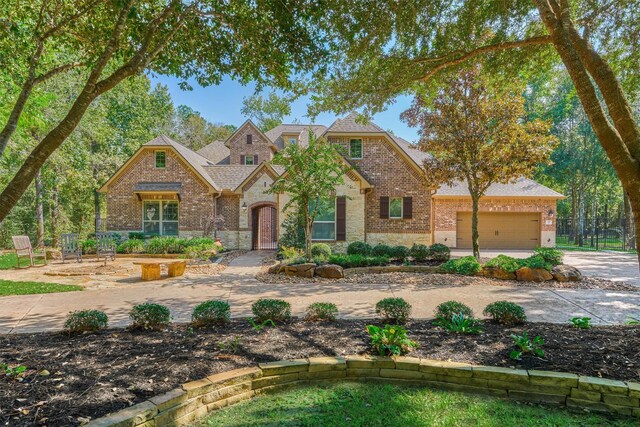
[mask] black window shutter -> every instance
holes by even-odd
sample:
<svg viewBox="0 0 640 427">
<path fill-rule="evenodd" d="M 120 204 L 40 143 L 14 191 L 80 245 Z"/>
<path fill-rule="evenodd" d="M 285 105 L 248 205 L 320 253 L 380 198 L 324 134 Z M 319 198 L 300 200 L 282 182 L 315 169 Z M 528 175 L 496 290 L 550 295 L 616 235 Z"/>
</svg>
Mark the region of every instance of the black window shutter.
<svg viewBox="0 0 640 427">
<path fill-rule="evenodd" d="M 346 196 L 339 196 L 336 200 L 336 241 L 346 241 Z"/>
<path fill-rule="evenodd" d="M 240 164 L 244 165 L 245 163 L 245 155 L 240 155 Z"/>
<path fill-rule="evenodd" d="M 412 217 L 412 197 L 403 197 L 403 218 L 406 219 L 411 219 Z"/>
<path fill-rule="evenodd" d="M 380 218 L 383 219 L 388 219 L 389 217 L 389 197 L 383 196 L 381 197 L 380 198 Z"/>
<path fill-rule="evenodd" d="M 252 144 L 252 134 L 247 134 L 246 138 L 247 140 L 247 144 Z"/>
<path fill-rule="evenodd" d="M 258 156 L 257 154 L 253 156 L 253 161 L 254 165 L 257 165 L 258 163 Z"/>
</svg>

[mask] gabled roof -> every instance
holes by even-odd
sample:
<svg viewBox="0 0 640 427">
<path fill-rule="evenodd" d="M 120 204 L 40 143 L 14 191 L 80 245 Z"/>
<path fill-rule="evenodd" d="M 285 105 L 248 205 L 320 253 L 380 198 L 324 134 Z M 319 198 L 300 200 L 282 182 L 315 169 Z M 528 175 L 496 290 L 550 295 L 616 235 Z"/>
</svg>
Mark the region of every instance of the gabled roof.
<svg viewBox="0 0 640 427">
<path fill-rule="evenodd" d="M 258 174 L 264 169 L 267 173 L 273 175 L 274 180 L 278 177 L 284 173 L 284 169 L 280 166 L 275 166 L 266 161 L 264 161 L 258 165 L 241 183 L 236 186 L 235 191 L 242 194 L 242 188 Z"/>
<path fill-rule="evenodd" d="M 230 164 L 230 151 L 223 140 L 216 140 L 197 151 L 197 153 L 206 158 L 212 162 L 217 165 Z"/>
<path fill-rule="evenodd" d="M 565 197 L 565 196 L 533 180 L 523 177 L 521 177 L 510 183 L 506 184 L 493 183 L 486 191 L 484 197 L 509 197 L 552 198 L 560 199 Z M 466 181 L 457 181 L 452 185 L 442 185 L 433 196 L 435 198 L 460 197 L 470 197 Z"/>
<path fill-rule="evenodd" d="M 432 158 L 432 155 L 426 152 L 419 149 L 416 144 L 411 143 L 400 137 L 392 134 L 389 134 L 392 138 L 405 153 L 415 161 L 418 165 L 422 167 L 425 160 Z"/>
<path fill-rule="evenodd" d="M 266 132 L 265 134 L 279 149 L 283 149 L 285 146 L 283 135 L 296 135 L 301 146 L 308 146 L 309 140 L 309 128 L 313 132 L 316 137 L 318 137 L 326 131 L 326 126 L 309 124 L 281 124 Z"/>
<path fill-rule="evenodd" d="M 357 112 L 352 112 L 344 118 L 336 120 L 327 130 L 327 132 L 342 133 L 386 133 L 385 131 L 373 122 L 359 123 L 357 119 L 361 116 Z"/>
<path fill-rule="evenodd" d="M 232 135 L 231 135 L 225 140 L 224 144 L 228 147 L 229 141 L 231 141 L 241 130 L 247 126 L 252 126 L 256 132 L 260 135 L 264 137 L 268 142 L 271 142 L 271 150 L 277 151 L 277 147 L 270 138 L 255 125 L 251 120 L 252 119 L 247 119 L 244 123 L 235 130 Z"/>
<path fill-rule="evenodd" d="M 209 177 L 217 183 L 221 190 L 225 190 L 234 191 L 259 165 L 213 165 L 205 167 L 205 170 Z"/>
</svg>

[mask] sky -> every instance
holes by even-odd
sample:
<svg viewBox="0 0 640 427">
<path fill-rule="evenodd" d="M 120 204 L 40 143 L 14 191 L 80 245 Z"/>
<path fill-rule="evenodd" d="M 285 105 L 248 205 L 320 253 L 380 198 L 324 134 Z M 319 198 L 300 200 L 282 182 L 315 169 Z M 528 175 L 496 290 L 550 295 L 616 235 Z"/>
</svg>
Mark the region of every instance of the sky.
<svg viewBox="0 0 640 427">
<path fill-rule="evenodd" d="M 149 75 L 154 86 L 159 83 L 167 86 L 175 105 L 186 105 L 201 113 L 204 118 L 213 123 L 231 124 L 238 126 L 247 119 L 241 114 L 242 102 L 243 98 L 250 96 L 254 93 L 254 85 L 244 86 L 237 82 L 227 78 L 218 86 L 203 87 L 190 80 L 189 84 L 193 87 L 193 91 L 184 91 L 179 86 L 180 79 L 168 76 L 158 75 Z M 385 111 L 377 114 L 373 117 L 373 121 L 382 128 L 389 131 L 412 142 L 417 141 L 417 131 L 400 120 L 400 114 L 411 106 L 411 98 L 407 96 L 401 96 Z M 286 123 L 291 123 L 297 119 L 301 123 L 306 124 L 310 120 L 306 117 L 308 98 L 301 98 L 292 103 L 292 114 L 284 119 Z M 321 113 L 314 122 L 329 126 L 338 116 L 332 113 Z"/>
</svg>

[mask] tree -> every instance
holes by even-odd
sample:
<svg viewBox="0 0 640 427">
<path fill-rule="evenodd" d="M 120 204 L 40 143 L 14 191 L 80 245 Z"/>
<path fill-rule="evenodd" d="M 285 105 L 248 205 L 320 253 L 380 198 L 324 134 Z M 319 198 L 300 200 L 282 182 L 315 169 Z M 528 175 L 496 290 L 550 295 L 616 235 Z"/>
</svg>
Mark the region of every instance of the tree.
<svg viewBox="0 0 640 427">
<path fill-rule="evenodd" d="M 255 80 L 259 86 L 268 83 L 278 87 L 288 87 L 291 73 L 314 68 L 324 48 L 319 42 L 316 27 L 309 24 L 319 11 L 316 4 L 290 0 L 262 3 L 244 1 L 212 2 L 201 0 L 186 2 L 180 0 L 112 1 L 91 0 L 54 2 L 49 0 L 29 2 L 11 0 L 2 3 L 1 10 L 7 19 L 0 28 L 2 35 L 0 45 L 1 69 L 19 70 L 9 75 L 13 85 L 20 88 L 4 128 L 10 130 L 1 137 L 8 140 L 30 98 L 36 79 L 73 68 L 82 72 L 82 84 L 65 115 L 49 130 L 0 194 L 0 222 L 4 219 L 33 180 L 44 163 L 72 133 L 93 101 L 125 80 L 141 73 L 146 69 L 187 79 L 193 78 L 201 85 L 216 84 L 227 74 L 243 81 Z"/>
<path fill-rule="evenodd" d="M 312 229 L 317 215 L 325 208 L 327 203 L 333 203 L 332 197 L 337 186 L 344 183 L 344 176 L 351 168 L 341 155 L 339 147 L 323 139 L 318 139 L 309 129 L 309 143 L 307 147 L 302 147 L 298 144 L 289 144 L 284 150 L 277 152 L 272 161 L 272 164 L 281 166 L 286 170 L 272 185 L 267 191 L 271 193 L 285 193 L 288 199 L 281 210 L 294 215 L 298 212 L 304 212 L 305 236 L 305 252 L 307 259 L 311 260 Z"/>
<path fill-rule="evenodd" d="M 539 70 L 548 69 L 561 61 L 569 75 L 591 125 L 620 179 L 633 211 L 636 224 L 636 237 L 640 237 L 640 131 L 629 100 L 637 96 L 640 85 L 637 69 L 640 57 L 637 12 L 640 7 L 640 0 L 605 1 L 601 0 L 515 0 L 506 2 L 502 0 L 479 1 L 417 0 L 409 3 L 386 0 L 345 2 L 334 0 L 329 2 L 323 26 L 329 34 L 334 46 L 330 69 L 317 76 L 326 78 L 315 85 L 320 101 L 314 111 L 329 110 L 344 112 L 365 105 L 367 113 L 382 109 L 398 95 L 429 83 L 445 69 L 456 69 L 470 61 L 481 61 L 490 67 L 495 78 L 511 78 L 515 75 L 527 76 Z"/>
<path fill-rule="evenodd" d="M 290 104 L 291 100 L 286 97 L 280 97 L 275 92 L 271 92 L 267 98 L 263 98 L 262 95 L 256 94 L 243 99 L 243 106 L 241 110 L 242 114 L 250 118 L 255 120 L 257 126 L 264 132 L 274 128 L 282 123 L 285 116 L 289 115 L 291 112 Z"/>
<path fill-rule="evenodd" d="M 185 105 L 179 105 L 176 110 L 176 120 L 174 132 L 172 132 L 176 139 L 196 151 L 207 145 L 215 140 L 226 140 L 235 130 L 235 126 L 219 124 L 213 124 L 207 121 L 200 113 Z"/>
<path fill-rule="evenodd" d="M 444 86 L 432 101 L 419 95 L 415 97 L 412 108 L 403 113 L 403 117 L 410 125 L 419 127 L 420 147 L 434 156 L 424 162 L 429 181 L 438 184 L 451 184 L 458 179 L 466 182 L 472 201 L 472 233 L 473 253 L 476 258 L 480 257 L 478 238 L 478 215 L 479 201 L 492 183 L 507 183 L 518 177 L 531 174 L 537 165 L 548 160 L 557 140 L 548 133 L 551 124 L 538 120 L 523 123 L 522 118 L 525 114 L 523 97 L 510 92 L 493 94 L 476 68 L 445 79 Z"/>
</svg>

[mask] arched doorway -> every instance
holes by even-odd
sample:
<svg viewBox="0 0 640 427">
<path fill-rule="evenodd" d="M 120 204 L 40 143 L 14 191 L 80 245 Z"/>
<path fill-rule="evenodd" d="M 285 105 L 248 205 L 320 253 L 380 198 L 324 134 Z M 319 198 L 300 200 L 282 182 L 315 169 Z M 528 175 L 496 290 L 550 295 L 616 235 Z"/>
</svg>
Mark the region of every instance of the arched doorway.
<svg viewBox="0 0 640 427">
<path fill-rule="evenodd" d="M 273 250 L 277 249 L 277 210 L 273 205 L 269 204 L 270 205 L 262 205 L 251 208 L 252 250 Z"/>
</svg>

